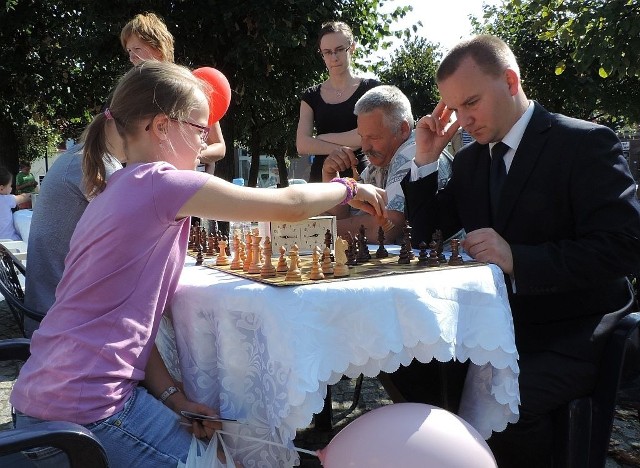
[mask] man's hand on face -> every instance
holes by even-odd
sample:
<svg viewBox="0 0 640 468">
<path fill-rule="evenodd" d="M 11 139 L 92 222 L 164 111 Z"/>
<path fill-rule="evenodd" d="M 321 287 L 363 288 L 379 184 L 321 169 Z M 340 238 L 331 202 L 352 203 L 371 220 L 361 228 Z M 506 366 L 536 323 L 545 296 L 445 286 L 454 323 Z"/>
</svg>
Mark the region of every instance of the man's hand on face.
<svg viewBox="0 0 640 468">
<path fill-rule="evenodd" d="M 456 120 L 449 125 L 450 119 L 453 111 L 447 108 L 443 101 L 439 101 L 432 114 L 422 117 L 416 125 L 415 134 L 416 147 L 415 162 L 418 167 L 437 161 L 440 155 L 446 146 L 453 137 L 460 126 Z"/>
<path fill-rule="evenodd" d="M 340 176 L 340 172 L 346 171 L 346 170 L 357 166 L 358 161 L 352 149 L 348 147 L 342 147 L 332 151 L 326 158 L 323 164 L 322 170 L 323 182 L 328 182 L 332 179 Z"/>
</svg>

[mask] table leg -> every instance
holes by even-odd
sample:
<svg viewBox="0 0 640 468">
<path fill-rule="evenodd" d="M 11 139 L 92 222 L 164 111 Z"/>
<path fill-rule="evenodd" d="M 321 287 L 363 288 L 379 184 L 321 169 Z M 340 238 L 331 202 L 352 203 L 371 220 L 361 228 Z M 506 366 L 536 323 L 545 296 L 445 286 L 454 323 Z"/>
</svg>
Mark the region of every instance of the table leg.
<svg viewBox="0 0 640 468">
<path fill-rule="evenodd" d="M 324 400 L 324 404 L 323 408 L 320 412 L 315 415 L 315 427 L 316 429 L 328 431 L 332 429 L 332 403 L 331 390 L 332 386 L 328 384 L 327 388 L 327 392 L 326 396 Z"/>
</svg>

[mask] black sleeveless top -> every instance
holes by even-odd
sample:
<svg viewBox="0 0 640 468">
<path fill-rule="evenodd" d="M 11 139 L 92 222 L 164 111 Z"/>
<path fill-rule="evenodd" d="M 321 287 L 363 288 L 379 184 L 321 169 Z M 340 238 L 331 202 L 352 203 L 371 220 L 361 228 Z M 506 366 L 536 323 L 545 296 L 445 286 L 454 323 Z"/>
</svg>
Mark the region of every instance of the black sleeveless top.
<svg viewBox="0 0 640 468">
<path fill-rule="evenodd" d="M 357 118 L 353 112 L 355 104 L 360 97 L 367 91 L 381 84 L 380 82 L 374 79 L 363 78 L 355 92 L 345 101 L 337 104 L 328 104 L 322 98 L 320 92 L 321 84 L 315 85 L 305 90 L 301 96 L 301 100 L 305 102 L 310 106 L 314 113 L 314 124 L 317 134 L 334 133 L 346 132 L 357 128 Z M 322 181 L 322 165 L 327 155 L 315 155 L 311 168 L 309 182 L 315 182 Z M 364 167 L 358 167 L 360 173 Z"/>
</svg>

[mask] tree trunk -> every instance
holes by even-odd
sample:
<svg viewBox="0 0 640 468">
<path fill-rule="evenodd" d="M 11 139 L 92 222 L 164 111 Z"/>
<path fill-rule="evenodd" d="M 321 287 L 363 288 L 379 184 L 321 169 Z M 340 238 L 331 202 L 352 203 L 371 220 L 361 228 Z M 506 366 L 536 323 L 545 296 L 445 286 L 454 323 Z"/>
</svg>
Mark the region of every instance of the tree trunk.
<svg viewBox="0 0 640 468">
<path fill-rule="evenodd" d="M 257 182 L 259 170 L 260 162 L 260 152 L 261 148 L 260 141 L 260 135 L 259 131 L 256 126 L 253 126 L 251 130 L 251 135 L 250 139 L 249 152 L 251 156 L 251 164 L 249 173 L 249 177 L 248 186 L 253 187 L 257 187 Z"/>
</svg>

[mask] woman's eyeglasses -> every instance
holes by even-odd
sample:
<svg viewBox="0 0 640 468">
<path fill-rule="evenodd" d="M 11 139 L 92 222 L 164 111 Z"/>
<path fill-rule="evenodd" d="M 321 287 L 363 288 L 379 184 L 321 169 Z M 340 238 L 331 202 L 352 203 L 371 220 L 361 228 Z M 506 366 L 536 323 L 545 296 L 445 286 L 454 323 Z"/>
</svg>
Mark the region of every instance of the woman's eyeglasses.
<svg viewBox="0 0 640 468">
<path fill-rule="evenodd" d="M 337 57 L 342 55 L 346 53 L 351 46 L 353 44 L 349 44 L 345 46 L 340 46 L 332 50 L 333 49 L 326 49 L 320 50 L 320 54 L 326 59 L 330 58 L 334 55 Z"/>
</svg>

